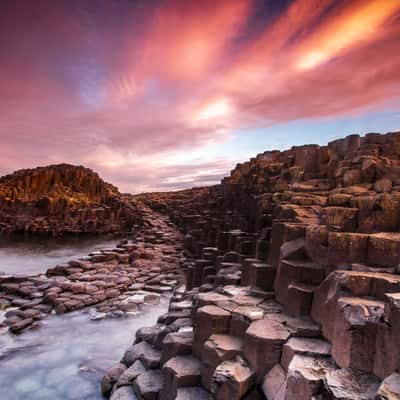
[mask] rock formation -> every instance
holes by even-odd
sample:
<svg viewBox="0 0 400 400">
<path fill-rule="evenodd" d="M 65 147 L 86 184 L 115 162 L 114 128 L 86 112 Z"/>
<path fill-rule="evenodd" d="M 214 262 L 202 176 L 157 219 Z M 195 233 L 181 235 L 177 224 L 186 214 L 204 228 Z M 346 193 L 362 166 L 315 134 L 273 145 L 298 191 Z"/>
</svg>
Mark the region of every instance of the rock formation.
<svg viewBox="0 0 400 400">
<path fill-rule="evenodd" d="M 89 311 L 91 319 L 96 320 L 111 317 L 121 317 L 139 311 L 142 303 L 157 303 L 161 295 L 170 292 L 173 288 L 181 285 L 182 281 L 181 263 L 184 259 L 182 253 L 180 235 L 167 218 L 153 212 L 144 206 L 139 211 L 141 218 L 141 225 L 134 225 L 134 235 L 131 240 L 124 239 L 114 248 L 104 249 L 91 253 L 86 257 L 72 260 L 67 263 L 48 269 L 45 274 L 34 276 L 0 276 L 0 309 L 5 309 L 5 320 L 0 324 L 0 328 L 7 327 L 11 333 L 20 333 L 29 328 L 39 326 L 41 320 L 51 313 L 61 314 L 92 306 Z"/>
<path fill-rule="evenodd" d="M 171 299 L 169 312 L 161 317 L 156 326 L 138 330 L 135 341 L 119 363 L 103 379 L 104 393 L 115 399 L 214 399 L 326 400 L 400 399 L 400 232 L 400 132 L 383 135 L 369 133 L 364 137 L 353 135 L 324 146 L 315 145 L 295 147 L 287 151 L 266 152 L 236 167 L 220 184 L 213 187 L 172 193 L 143 195 L 139 198 L 150 206 L 166 214 L 182 229 L 187 260 L 184 264 L 187 291 L 177 291 Z"/>
<path fill-rule="evenodd" d="M 127 230 L 135 221 L 135 208 L 133 202 L 126 201 L 114 186 L 103 181 L 98 174 L 87 168 L 63 164 L 44 167 L 39 167 L 34 169 L 20 170 L 12 174 L 0 178 L 0 233 L 26 232 L 31 233 L 45 233 L 55 235 L 70 233 L 74 234 L 87 233 L 96 234 L 122 232 Z"/>
<path fill-rule="evenodd" d="M 103 378 L 101 387 L 104 394 L 113 400 L 160 399 L 333 400 L 400 400 L 400 133 L 351 135 L 323 146 L 303 146 L 284 151 L 266 152 L 237 167 L 217 186 L 168 193 L 153 193 L 132 197 L 120 195 L 114 187 L 105 183 L 89 169 L 64 165 L 19 172 L 0 179 L 1 222 L 4 231 L 50 232 L 55 233 L 121 231 L 123 227 L 134 232 L 131 242 L 125 239 L 115 249 L 108 249 L 48 270 L 44 276 L 0 277 L 0 307 L 11 307 L 4 324 L 17 333 L 35 325 L 49 312 L 63 313 L 92 305 L 97 307 L 93 319 L 135 311 L 141 302 L 157 301 L 157 296 L 174 289 L 168 312 L 160 317 L 156 325 L 139 329 L 134 340 L 121 359 Z M 181 287 L 184 271 L 186 288 Z"/>
</svg>

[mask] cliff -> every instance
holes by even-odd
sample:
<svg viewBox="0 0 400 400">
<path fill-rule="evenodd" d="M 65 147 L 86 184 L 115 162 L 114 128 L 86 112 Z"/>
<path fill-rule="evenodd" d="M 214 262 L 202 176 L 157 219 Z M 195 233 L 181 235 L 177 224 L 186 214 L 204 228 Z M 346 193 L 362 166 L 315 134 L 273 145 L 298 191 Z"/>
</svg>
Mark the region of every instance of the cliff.
<svg viewBox="0 0 400 400">
<path fill-rule="evenodd" d="M 134 206 L 127 201 L 123 199 L 117 188 L 103 181 L 98 174 L 87 168 L 65 164 L 20 170 L 0 178 L 0 232 L 15 232 L 46 233 L 56 235 L 68 233 L 108 233 L 128 230 L 134 217 Z"/>
<path fill-rule="evenodd" d="M 236 167 L 220 184 L 210 188 L 170 193 L 153 193 L 141 197 L 147 204 L 168 214 L 184 233 L 186 291 L 177 291 L 171 301 L 168 313 L 160 317 L 156 325 L 138 330 L 135 343 L 127 351 L 119 364 L 103 378 L 104 394 L 112 393 L 111 398 L 126 398 L 193 399 L 331 400 L 336 399 L 377 400 L 400 399 L 400 338 L 400 277 L 398 267 L 400 263 L 400 132 L 385 134 L 352 135 L 324 146 L 313 145 L 294 147 L 289 150 L 266 152 Z"/>
</svg>

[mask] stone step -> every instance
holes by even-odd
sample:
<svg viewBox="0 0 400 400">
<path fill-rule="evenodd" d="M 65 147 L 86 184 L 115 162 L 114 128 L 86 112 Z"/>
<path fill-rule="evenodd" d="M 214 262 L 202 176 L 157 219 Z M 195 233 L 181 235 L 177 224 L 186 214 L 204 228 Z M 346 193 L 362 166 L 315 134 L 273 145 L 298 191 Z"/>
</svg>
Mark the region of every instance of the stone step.
<svg viewBox="0 0 400 400">
<path fill-rule="evenodd" d="M 237 355 L 241 355 L 243 350 L 243 341 L 239 338 L 231 335 L 225 334 L 212 334 L 205 343 L 201 355 L 201 361 L 206 364 L 215 367 L 224 361 L 229 360 L 233 358 Z"/>
<path fill-rule="evenodd" d="M 238 306 L 233 310 L 230 325 L 230 334 L 237 337 L 243 337 L 246 331 L 252 322 L 264 318 L 264 309 L 254 305 L 244 306 Z"/>
<path fill-rule="evenodd" d="M 313 319 L 321 325 L 324 337 L 331 341 L 333 336 L 335 320 L 332 316 L 336 315 L 336 308 L 338 299 L 343 296 L 350 297 L 357 297 L 374 298 L 385 302 L 387 293 L 393 293 L 400 292 L 400 275 L 382 273 L 351 271 L 334 271 L 328 276 L 315 292 L 313 302 L 311 313 Z"/>
<path fill-rule="evenodd" d="M 177 356 L 189 355 L 192 351 L 193 339 L 193 332 L 176 332 L 174 333 L 169 333 L 164 339 L 162 344 L 161 359 L 161 364 L 164 364 L 170 359 Z"/>
<path fill-rule="evenodd" d="M 250 265 L 253 263 L 258 263 L 256 262 L 262 263 L 262 260 L 261 260 L 257 258 L 244 258 L 242 261 L 242 270 L 241 283 L 239 283 L 243 286 L 249 286 L 250 284 Z"/>
<path fill-rule="evenodd" d="M 262 388 L 264 393 L 268 400 L 280 400 L 284 399 L 293 400 L 328 399 L 347 400 L 353 399 L 364 400 L 378 399 L 375 395 L 378 389 L 379 381 L 376 377 L 353 370 L 347 369 L 338 369 L 336 365 L 329 357 L 316 355 L 312 356 L 303 354 L 295 354 L 289 363 L 287 369 L 287 373 L 280 364 L 275 365 L 263 379 Z"/>
<path fill-rule="evenodd" d="M 207 390 L 211 390 L 212 378 L 216 367 L 223 362 L 234 358 L 238 355 L 242 355 L 243 347 L 243 343 L 240 338 L 225 334 L 213 334 L 204 344 L 201 350 L 201 359 L 202 363 L 201 368 L 201 378 L 202 384 Z"/>
<path fill-rule="evenodd" d="M 288 291 L 290 283 L 299 283 L 315 285 L 319 285 L 324 280 L 325 274 L 325 270 L 321 265 L 305 260 L 306 261 L 294 260 L 281 260 L 277 272 L 275 283 L 275 292 L 277 301 L 284 305 L 288 298 Z"/>
<path fill-rule="evenodd" d="M 268 291 L 274 290 L 273 289 L 276 272 L 276 269 L 269 264 L 261 263 L 255 262 L 257 263 L 251 263 L 249 269 L 249 285 L 253 287 L 257 287 L 263 290 Z"/>
<path fill-rule="evenodd" d="M 372 373 L 374 369 L 374 363 L 376 348 L 376 341 L 377 325 L 380 321 L 384 313 L 384 309 L 385 305 L 383 301 L 352 297 L 340 297 L 337 301 L 336 312 L 334 316 L 334 328 L 332 340 L 332 355 L 337 364 L 342 367 L 355 369 L 366 372 Z"/>
<path fill-rule="evenodd" d="M 358 219 L 359 209 L 355 208 L 343 207 L 335 206 L 324 207 L 324 211 L 326 218 L 326 223 L 329 227 L 334 229 L 348 232 L 352 232 L 357 230 L 358 224 Z"/>
<path fill-rule="evenodd" d="M 287 341 L 290 336 L 290 332 L 284 324 L 267 317 L 262 319 L 252 322 L 245 334 L 244 341 L 244 357 L 248 360 L 251 367 L 255 372 L 257 376 L 257 380 L 261 381 L 265 374 L 276 364 L 280 362 L 282 348 L 283 344 Z"/>
<path fill-rule="evenodd" d="M 197 310 L 195 320 L 194 339 L 193 352 L 196 356 L 201 357 L 202 347 L 204 343 L 212 334 L 221 333 L 229 333 L 231 313 L 219 307 L 212 305 L 208 305 L 202 307 Z"/>
<path fill-rule="evenodd" d="M 141 399 L 146 400 L 159 400 L 159 394 L 163 386 L 163 376 L 160 370 L 155 369 L 153 370 L 149 370 L 139 375 L 134 382 L 134 389 Z"/>
<path fill-rule="evenodd" d="M 367 245 L 369 236 L 365 234 L 341 232 L 329 232 L 328 239 L 327 264 L 336 268 L 343 266 L 350 265 L 353 263 L 366 263 Z"/>
<path fill-rule="evenodd" d="M 284 399 L 309 400 L 314 398 L 320 394 L 327 374 L 335 370 L 335 366 L 328 358 L 302 355 L 295 355 L 292 359 L 289 365 L 285 381 L 280 390 Z M 351 398 L 358 399 L 358 397 L 344 397 L 349 399 Z"/>
<path fill-rule="evenodd" d="M 294 282 L 289 284 L 288 289 L 288 296 L 285 303 L 284 308 L 285 312 L 290 315 L 295 317 L 299 317 L 309 315 L 311 311 L 312 303 L 313 298 L 315 290 L 317 289 L 317 285 L 310 285 L 299 283 Z"/>
<path fill-rule="evenodd" d="M 297 354 L 312 356 L 324 356 L 328 357 L 331 353 L 331 347 L 330 343 L 321 339 L 307 338 L 302 338 L 292 337 L 283 345 L 281 359 L 280 363 L 283 368 L 287 371 L 290 363 L 293 358 Z"/>
<path fill-rule="evenodd" d="M 228 301 L 230 300 L 229 296 L 213 291 L 212 292 L 204 293 L 200 293 L 196 296 L 195 301 L 196 304 L 195 307 L 198 308 L 208 305 L 218 305 L 219 303 L 223 303 Z"/>
<path fill-rule="evenodd" d="M 235 400 L 240 400 L 252 387 L 255 381 L 254 374 L 249 365 L 242 357 L 238 356 L 235 359 L 222 362 L 215 370 L 212 378 L 211 391 L 213 398 L 220 400 L 226 399 Z"/>
<path fill-rule="evenodd" d="M 281 246 L 286 242 L 300 238 L 305 236 L 305 231 L 306 225 L 304 224 L 281 222 L 274 222 L 272 227 L 270 247 L 269 248 L 268 264 L 272 265 L 273 267 L 277 268 L 279 263 L 280 253 Z"/>
<path fill-rule="evenodd" d="M 267 318 L 271 319 L 279 323 L 284 325 L 289 331 L 292 337 L 299 337 L 318 338 L 322 336 L 321 327 L 317 324 L 309 317 L 301 317 L 299 318 L 290 316 L 284 313 L 275 313 L 271 314 L 266 314 Z"/>
<path fill-rule="evenodd" d="M 366 263 L 372 265 L 377 265 L 385 267 L 396 267 L 400 262 L 400 232 L 379 232 L 381 233 L 371 234 L 369 237 L 367 246 Z"/>
<path fill-rule="evenodd" d="M 164 365 L 162 369 L 163 379 L 163 387 L 160 393 L 160 400 L 172 400 L 176 397 L 178 388 L 195 386 L 200 383 L 200 361 L 192 356 L 177 356 L 168 360 Z"/>
</svg>

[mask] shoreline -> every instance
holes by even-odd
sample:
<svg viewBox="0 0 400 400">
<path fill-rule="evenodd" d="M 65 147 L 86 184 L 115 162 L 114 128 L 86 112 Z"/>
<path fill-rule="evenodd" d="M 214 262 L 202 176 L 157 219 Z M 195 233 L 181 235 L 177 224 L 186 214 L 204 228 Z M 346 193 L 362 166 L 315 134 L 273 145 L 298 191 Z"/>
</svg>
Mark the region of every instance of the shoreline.
<svg viewBox="0 0 400 400">
<path fill-rule="evenodd" d="M 142 227 L 134 227 L 138 230 L 135 235 L 134 242 L 127 239 L 120 241 L 114 249 L 106 249 L 90 253 L 87 257 L 71 260 L 67 263 L 50 268 L 43 274 L 28 276 L 0 276 L 0 289 L 3 294 L 0 299 L 6 312 L 6 319 L 2 325 L 9 328 L 11 333 L 18 333 L 30 327 L 37 327 L 40 320 L 50 313 L 61 314 L 91 306 L 96 306 L 100 312 L 96 319 L 110 312 L 123 313 L 134 312 L 145 299 L 169 292 L 182 281 L 179 266 L 180 248 L 176 244 L 180 235 L 166 223 L 166 217 L 157 216 L 147 209 L 147 218 Z M 155 227 L 148 221 L 157 219 L 159 223 Z M 159 234 L 160 240 L 154 239 Z"/>
</svg>

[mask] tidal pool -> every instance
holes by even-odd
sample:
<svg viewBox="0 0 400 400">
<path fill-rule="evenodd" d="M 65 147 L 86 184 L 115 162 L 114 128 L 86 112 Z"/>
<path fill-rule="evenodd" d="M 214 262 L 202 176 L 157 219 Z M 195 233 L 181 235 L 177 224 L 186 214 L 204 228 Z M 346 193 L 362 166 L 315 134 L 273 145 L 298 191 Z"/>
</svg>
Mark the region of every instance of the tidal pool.
<svg viewBox="0 0 400 400">
<path fill-rule="evenodd" d="M 167 311 L 168 305 L 168 299 L 163 297 L 159 305 L 144 305 L 140 314 L 133 316 L 117 319 L 106 319 L 98 321 L 91 321 L 87 310 L 79 311 L 61 316 L 52 316 L 42 320 L 40 329 L 25 332 L 21 336 L 0 335 L 0 400 L 87 400 L 102 399 L 100 388 L 100 380 L 106 370 L 120 360 L 124 352 L 133 341 L 136 330 L 141 327 L 155 324 L 158 316 Z"/>
</svg>

